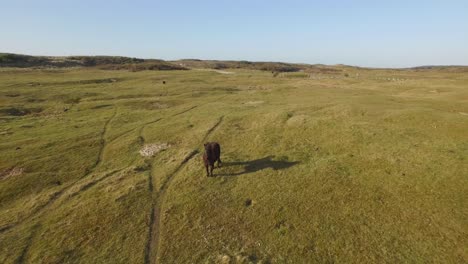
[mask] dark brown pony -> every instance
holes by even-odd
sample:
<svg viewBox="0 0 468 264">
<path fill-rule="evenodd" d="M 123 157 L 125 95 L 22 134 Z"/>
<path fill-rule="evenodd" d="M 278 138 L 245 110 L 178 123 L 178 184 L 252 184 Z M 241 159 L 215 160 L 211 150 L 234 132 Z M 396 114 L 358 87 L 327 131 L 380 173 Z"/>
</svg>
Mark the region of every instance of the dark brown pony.
<svg viewBox="0 0 468 264">
<path fill-rule="evenodd" d="M 205 151 L 203 157 L 203 159 L 207 174 L 208 177 L 213 176 L 214 163 L 217 161 L 218 163 L 218 167 L 222 166 L 221 165 L 220 155 L 221 153 L 220 145 L 216 142 L 209 142 L 204 144 Z M 209 169 L 210 166 L 210 171 Z"/>
</svg>

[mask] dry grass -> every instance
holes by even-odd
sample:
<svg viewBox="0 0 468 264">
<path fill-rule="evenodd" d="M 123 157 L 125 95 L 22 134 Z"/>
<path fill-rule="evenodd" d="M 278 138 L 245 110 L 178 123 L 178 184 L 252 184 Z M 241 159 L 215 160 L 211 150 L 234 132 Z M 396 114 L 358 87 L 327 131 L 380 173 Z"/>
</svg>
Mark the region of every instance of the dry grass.
<svg viewBox="0 0 468 264">
<path fill-rule="evenodd" d="M 30 70 L 4 69 L 0 70 L 0 109 L 42 109 L 40 113 L 13 115 L 0 110 L 0 173 L 0 263 L 144 263 L 154 205 L 160 205 L 158 261 L 164 263 L 468 263 L 468 196 L 468 116 L 468 77 L 466 72 L 442 69 L 408 70 L 371 70 L 338 66 L 336 71 L 324 70 L 274 76 L 270 72 L 228 69 L 236 74 L 221 74 L 210 71 L 107 71 L 92 69 Z M 215 177 L 206 178 L 201 159 L 203 141 L 217 141 L 221 143 L 223 167 L 215 169 Z M 118 80 L 110 82 L 91 82 L 85 80 Z M 164 201 L 158 200 L 164 191 Z"/>
</svg>

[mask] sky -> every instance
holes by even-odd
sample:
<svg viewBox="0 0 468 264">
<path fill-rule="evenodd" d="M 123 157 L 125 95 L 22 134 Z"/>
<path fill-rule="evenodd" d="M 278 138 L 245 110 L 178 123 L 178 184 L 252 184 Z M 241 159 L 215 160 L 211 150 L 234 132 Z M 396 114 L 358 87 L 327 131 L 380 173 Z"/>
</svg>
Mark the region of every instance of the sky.
<svg viewBox="0 0 468 264">
<path fill-rule="evenodd" d="M 290 0 L 286 1 L 242 0 L 150 1 L 70 0 L 0 0 L 0 52 L 40 55 L 64 56 L 71 55 L 116 55 L 143 58 L 157 58 L 169 60 L 187 58 L 229 60 L 276 61 L 304 63 L 339 64 L 374 67 L 407 67 L 425 65 L 468 65 L 468 0 L 424 1 L 417 0 L 409 1 L 398 0 L 388 1 L 371 0 L 345 1 Z"/>
</svg>

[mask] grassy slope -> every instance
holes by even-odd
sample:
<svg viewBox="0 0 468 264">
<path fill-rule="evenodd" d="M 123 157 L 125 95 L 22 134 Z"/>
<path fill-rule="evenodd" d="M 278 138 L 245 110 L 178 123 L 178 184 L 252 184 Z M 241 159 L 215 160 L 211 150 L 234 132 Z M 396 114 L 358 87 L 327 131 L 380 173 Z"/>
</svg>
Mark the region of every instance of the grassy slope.
<svg viewBox="0 0 468 264">
<path fill-rule="evenodd" d="M 63 263 L 143 263 L 148 242 L 152 207 L 160 203 L 159 248 L 150 250 L 161 263 L 223 262 L 230 258 L 232 262 L 310 263 L 337 262 L 433 262 L 456 263 L 468 261 L 468 203 L 468 133 L 468 74 L 432 70 L 408 71 L 349 69 L 349 78 L 321 73 L 310 79 L 298 74 L 282 74 L 276 78 L 265 72 L 238 70 L 233 75 L 207 71 L 147 72 L 104 71 L 95 69 L 55 70 L 20 70 L 2 69 L 0 73 L 0 108 L 39 108 L 43 112 L 15 117 L 0 111 L 0 172 L 15 167 L 24 169 L 22 174 L 0 180 L 0 262 Z M 205 178 L 200 153 L 180 166 L 189 153 L 201 147 L 204 139 L 220 141 L 224 168 L 215 170 L 216 178 Z M 143 143 L 169 142 L 173 147 L 148 159 L 137 154 Z M 161 199 L 160 188 L 166 189 Z"/>
<path fill-rule="evenodd" d="M 143 59 L 115 56 L 75 56 L 61 57 L 39 56 L 33 56 L 17 54 L 4 53 L 0 53 L 0 68 L 5 67 L 32 68 L 30 67 L 43 68 L 48 68 L 53 67 L 58 68 L 81 67 L 95 67 L 108 70 L 128 70 L 132 71 L 151 70 L 185 70 L 187 69 L 174 64 L 162 60 L 152 59 Z"/>
</svg>

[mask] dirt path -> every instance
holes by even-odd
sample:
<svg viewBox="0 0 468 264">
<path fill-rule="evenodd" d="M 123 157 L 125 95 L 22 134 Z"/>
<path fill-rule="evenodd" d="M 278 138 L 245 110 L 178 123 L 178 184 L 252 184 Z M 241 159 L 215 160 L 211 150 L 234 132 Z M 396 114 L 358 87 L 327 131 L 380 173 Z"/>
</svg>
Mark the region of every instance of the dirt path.
<svg viewBox="0 0 468 264">
<path fill-rule="evenodd" d="M 109 125 L 116 115 L 118 111 L 114 111 L 113 115 L 107 120 L 103 128 L 100 139 L 101 145 L 97 161 L 94 166 L 90 169 L 91 173 L 102 161 L 104 152 L 106 145 L 107 147 L 106 136 L 108 128 Z M 87 176 L 86 174 L 84 177 Z"/>
<path fill-rule="evenodd" d="M 113 115 L 105 122 L 103 129 L 100 135 L 100 141 L 101 145 L 98 154 L 96 162 L 89 168 L 88 167 L 87 172 L 79 179 L 82 179 L 90 175 L 101 163 L 103 159 L 104 152 L 107 145 L 106 138 L 107 133 L 109 124 L 110 124 L 116 115 L 118 111 L 114 111 Z M 44 207 L 45 208 L 41 208 L 44 209 L 50 205 L 61 196 L 61 195 L 74 186 L 79 182 L 77 181 L 73 182 L 73 183 L 54 194 Z"/>
<path fill-rule="evenodd" d="M 143 136 L 144 130 L 148 125 L 156 123 L 162 120 L 164 118 L 160 118 L 155 120 L 144 124 L 140 129 L 138 133 L 138 137 L 140 140 L 139 144 L 143 147 L 146 141 L 145 137 Z M 149 164 L 148 183 L 148 188 L 151 194 L 152 197 L 153 195 L 153 190 L 154 188 L 152 170 L 152 165 L 154 158 L 151 158 Z"/>
<path fill-rule="evenodd" d="M 172 117 L 180 115 L 192 110 L 198 107 L 197 105 L 194 106 L 189 108 L 185 110 L 178 113 L 172 115 Z"/>
<path fill-rule="evenodd" d="M 32 227 L 31 233 L 27 240 L 26 246 L 23 249 L 20 255 L 15 261 L 16 264 L 20 264 L 24 263 L 28 253 L 29 249 L 32 244 L 32 241 L 40 226 L 38 225 L 40 224 L 37 224 Z"/>
<path fill-rule="evenodd" d="M 160 240 L 160 228 L 162 223 L 161 214 L 161 210 L 165 197 L 166 192 L 172 181 L 179 171 L 183 168 L 186 163 L 192 159 L 195 155 L 199 153 L 199 150 L 194 150 L 186 156 L 179 166 L 173 171 L 163 183 L 159 192 L 155 196 L 151 212 L 150 221 L 150 227 L 148 240 L 145 252 L 145 263 L 149 264 L 158 263 L 158 256 Z"/>
<path fill-rule="evenodd" d="M 87 183 L 82 186 L 76 191 L 70 194 L 64 201 L 65 202 L 78 195 L 92 187 L 97 184 L 101 182 L 120 171 L 125 170 L 123 169 L 118 169 L 106 174 L 103 176 Z"/>
<path fill-rule="evenodd" d="M 170 186 L 175 177 L 186 164 L 199 153 L 198 148 L 190 152 L 183 160 L 179 165 L 166 179 L 161 185 L 159 192 L 155 196 L 153 200 L 153 206 L 151 211 L 150 222 L 150 227 L 147 245 L 145 249 L 145 264 L 151 264 L 158 263 L 159 258 L 160 246 L 160 237 L 162 222 L 161 211 L 165 200 L 166 192 Z M 203 143 L 219 126 L 223 120 L 224 116 L 221 116 L 216 124 L 208 130 L 202 140 Z"/>
<path fill-rule="evenodd" d="M 205 135 L 202 140 L 202 142 L 203 144 L 205 140 L 206 141 L 209 136 L 216 130 L 223 120 L 224 118 L 224 116 L 221 116 L 218 121 L 214 126 L 209 129 Z"/>
<path fill-rule="evenodd" d="M 107 133 L 108 127 L 111 122 L 116 115 L 116 110 L 113 114 L 105 123 L 103 129 L 100 135 L 100 139 L 101 145 L 98 154 L 96 162 L 87 169 L 84 175 L 74 182 L 58 191 L 54 192 L 44 204 L 36 207 L 30 214 L 15 223 L 9 225 L 5 227 L 1 228 L 0 233 L 4 232 L 22 223 L 28 219 L 35 218 L 40 215 L 43 211 L 51 206 L 67 191 L 76 185 L 80 179 L 82 179 L 90 175 L 99 165 L 102 162 L 104 150 L 107 144 L 105 139 Z"/>
<path fill-rule="evenodd" d="M 47 202 L 43 206 L 38 206 L 33 212 L 26 217 L 12 225 L 8 226 L 8 228 L 2 231 L 2 232 L 12 228 L 20 224 L 26 220 L 32 218 L 36 218 L 46 211 L 44 210 L 51 206 L 67 191 L 76 185 L 80 179 L 87 177 L 89 175 L 99 166 L 103 159 L 103 155 L 106 145 L 106 136 L 109 125 L 113 119 L 117 115 L 115 110 L 113 114 L 105 123 L 103 129 L 100 136 L 101 147 L 100 147 L 97 160 L 86 172 L 82 177 L 76 181 L 62 189 L 52 194 Z M 28 252 L 37 233 L 42 221 L 39 221 L 32 229 L 30 236 L 28 237 L 28 241 L 26 245 L 21 254 L 15 262 L 16 263 L 24 263 Z M 116 170 L 96 180 L 86 184 L 83 186 L 76 192 L 70 195 L 65 201 L 90 188 L 99 182 L 114 174 L 120 170 Z"/>
<path fill-rule="evenodd" d="M 121 137 L 126 135 L 132 132 L 133 131 L 134 131 L 139 127 L 135 127 L 131 129 L 129 129 L 123 132 L 118 135 L 113 137 L 113 138 L 107 141 L 110 143 L 111 143 L 117 140 Z"/>
<path fill-rule="evenodd" d="M 182 167 L 186 163 L 198 153 L 198 151 L 194 152 L 191 152 L 176 169 L 167 179 L 163 184 L 159 192 L 154 192 L 155 187 L 153 181 L 153 159 L 150 160 L 149 175 L 149 189 L 152 200 L 152 206 L 150 214 L 150 222 L 149 227 L 148 238 L 145 249 L 145 263 L 156 263 L 157 251 L 159 239 L 160 225 L 160 218 L 161 198 L 164 197 L 165 191 L 168 185 L 171 181 L 173 177 Z M 141 138 L 141 145 L 144 145 L 146 141 L 143 135 L 144 130 L 146 126 L 151 123 L 148 123 L 142 127 L 139 132 L 139 138 Z M 177 113 L 170 116 L 173 117 L 186 113 L 198 107 L 198 105 L 196 105 Z M 156 121 L 162 120 L 162 118 L 158 120 Z"/>
<path fill-rule="evenodd" d="M 160 243 L 160 227 L 162 223 L 161 214 L 161 210 L 165 197 L 166 192 L 174 178 L 185 165 L 200 152 L 196 149 L 187 155 L 179 165 L 162 184 L 160 190 L 156 193 L 153 181 L 152 166 L 151 161 L 149 176 L 149 190 L 153 201 L 150 219 L 150 227 L 147 245 L 145 251 L 145 263 L 157 263 Z M 25 218 L 15 223 L 0 228 L 0 233 L 4 232 L 13 228 L 29 219 L 35 219 L 43 214 L 50 207 L 58 201 L 69 190 L 79 184 L 79 180 L 85 178 L 94 172 L 97 167 L 101 164 L 104 158 L 105 149 L 110 142 L 106 141 L 109 125 L 117 114 L 115 110 L 113 114 L 104 124 L 103 130 L 100 135 L 100 141 L 101 145 L 98 153 L 96 162 L 87 169 L 84 175 L 77 180 L 64 188 L 51 194 L 47 202 L 37 208 Z M 68 202 L 72 198 L 101 182 L 123 169 L 119 169 L 106 174 L 83 185 L 76 191 L 70 194 L 63 202 Z M 31 231 L 31 235 L 28 239 L 28 243 L 16 261 L 18 263 L 23 263 L 34 238 L 38 232 L 39 227 L 42 223 L 38 222 Z M 145 141 L 143 134 L 145 128 L 149 125 L 164 120 L 160 118 L 146 123 L 139 129 L 138 137 L 142 139 L 141 145 L 144 145 Z M 215 125 L 208 130 L 202 141 L 206 140 L 217 128 L 223 120 L 223 115 Z M 177 116 L 188 112 L 200 106 L 196 105 L 170 116 L 172 117 Z M 138 128 L 134 128 L 124 132 L 126 134 Z M 122 134 L 110 140 L 113 141 L 122 136 Z"/>
</svg>

